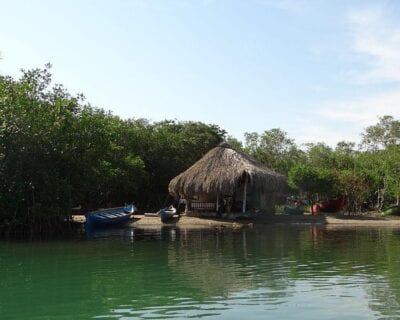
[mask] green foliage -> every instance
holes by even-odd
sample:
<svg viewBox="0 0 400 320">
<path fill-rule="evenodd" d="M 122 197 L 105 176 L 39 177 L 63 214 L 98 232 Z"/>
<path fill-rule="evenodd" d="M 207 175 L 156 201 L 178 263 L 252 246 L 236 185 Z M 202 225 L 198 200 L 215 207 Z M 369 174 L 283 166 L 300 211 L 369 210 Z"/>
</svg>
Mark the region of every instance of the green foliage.
<svg viewBox="0 0 400 320">
<path fill-rule="evenodd" d="M 274 169 L 280 173 L 287 174 L 292 166 L 301 161 L 304 154 L 296 145 L 293 139 L 288 138 L 287 133 L 277 128 L 265 131 L 260 135 L 254 132 L 250 133 L 245 133 L 245 151 L 252 155 L 258 160 Z"/>
<path fill-rule="evenodd" d="M 317 168 L 309 166 L 303 165 L 296 165 L 298 166 L 293 166 L 289 172 L 288 179 L 289 185 L 293 188 L 298 190 L 306 195 L 311 204 L 311 208 L 313 208 L 312 203 L 313 205 L 321 194 L 327 196 L 333 194 L 337 183 L 336 177 L 329 171 L 323 168 Z"/>
<path fill-rule="evenodd" d="M 314 193 L 318 192 L 319 186 L 321 185 L 320 180 L 319 172 L 315 169 L 311 167 L 301 166 L 294 166 L 289 172 L 288 178 L 289 184 L 292 188 L 297 188 L 305 192 Z"/>
<path fill-rule="evenodd" d="M 337 144 L 333 154 L 334 158 L 335 168 L 338 170 L 350 170 L 354 168 L 355 164 L 355 160 L 358 154 L 359 153 L 355 151 L 355 142 L 350 142 L 342 141 Z"/>
<path fill-rule="evenodd" d="M 400 145 L 400 120 L 395 120 L 392 116 L 386 115 L 380 118 L 379 117 L 379 122 L 375 125 L 367 127 L 365 131 L 362 135 L 362 146 L 374 150 L 385 148 L 391 145 Z"/>
<path fill-rule="evenodd" d="M 357 172 L 359 172 L 362 176 L 367 178 L 370 182 L 373 190 L 369 202 L 374 203 L 374 207 L 379 210 L 381 210 L 386 202 L 394 202 L 399 203 L 400 191 L 400 146 L 396 145 L 388 145 L 385 149 L 369 150 L 362 153 L 358 156 L 355 162 Z"/>
<path fill-rule="evenodd" d="M 336 163 L 335 162 L 335 156 L 334 151 L 330 147 L 323 143 L 310 144 L 311 143 L 306 145 L 307 151 L 306 163 L 311 166 L 319 168 L 324 168 L 328 169 L 335 168 Z"/>
<path fill-rule="evenodd" d="M 394 145 L 388 147 L 386 151 L 387 156 L 386 158 L 387 178 L 389 193 L 395 200 L 397 206 L 400 205 L 400 145 Z"/>
<path fill-rule="evenodd" d="M 363 144 L 367 151 L 355 150 L 355 143 L 341 141 L 334 149 L 322 143 L 308 144 L 303 151 L 284 131 L 276 128 L 259 133 L 245 133 L 245 146 L 218 126 L 195 122 L 164 121 L 152 123 L 146 119 L 133 119 L 123 120 L 101 109 L 96 108 L 85 102 L 82 95 L 73 96 L 61 85 L 51 86 L 50 64 L 43 69 L 25 70 L 19 80 L 0 75 L 0 227 L 5 228 L 47 228 L 64 220 L 73 207 L 80 205 L 85 210 L 102 206 L 118 205 L 133 200 L 142 210 L 153 210 L 166 204 L 168 182 L 176 175 L 189 167 L 213 147 L 225 140 L 238 150 L 243 150 L 277 171 L 288 175 L 291 186 L 299 192 L 305 193 L 311 201 L 318 197 L 329 197 L 341 194 L 347 196 L 347 211 L 358 211 L 374 207 L 379 209 L 394 202 L 399 203 L 400 191 L 400 122 L 389 115 L 382 117 L 376 125 L 368 127 L 363 135 Z"/>
<path fill-rule="evenodd" d="M 236 150 L 240 151 L 244 151 L 243 145 L 241 141 L 232 136 L 227 136 L 227 138 L 225 140 L 230 146 Z"/>
<path fill-rule="evenodd" d="M 155 209 L 166 204 L 165 202 L 168 195 L 168 184 L 171 179 L 183 170 L 185 170 L 204 155 L 210 149 L 214 147 L 224 140 L 225 132 L 215 125 L 208 125 L 198 122 L 187 122 L 163 121 L 151 125 L 147 124 L 147 131 L 136 130 L 142 137 L 146 134 L 145 141 L 141 141 L 142 145 L 137 145 L 139 154 L 143 157 L 148 175 L 146 183 L 146 189 L 142 190 L 143 202 L 148 209 Z"/>
<path fill-rule="evenodd" d="M 367 209 L 366 205 L 370 199 L 373 188 L 371 182 L 367 177 L 360 173 L 353 170 L 344 170 L 339 173 L 339 188 L 342 193 L 346 199 L 346 206 L 345 210 L 350 213 L 353 212 L 360 212 L 364 209 Z"/>
<path fill-rule="evenodd" d="M 308 194 L 312 196 L 316 194 L 331 194 L 335 189 L 335 185 L 337 182 L 334 175 L 327 170 L 320 168 L 315 168 L 310 166 L 301 165 L 292 167 L 289 172 L 288 179 L 290 186 Z"/>
<path fill-rule="evenodd" d="M 245 150 L 262 162 L 270 166 L 281 173 L 288 174 L 291 187 L 298 191 L 306 194 L 313 199 L 322 197 L 345 196 L 348 212 L 374 209 L 381 210 L 384 205 L 394 203 L 399 204 L 400 200 L 400 121 L 390 116 L 382 116 L 376 125 L 368 127 L 362 135 L 362 145 L 366 150 L 357 150 L 354 142 L 340 141 L 334 149 L 323 143 L 314 143 L 306 144 L 304 150 L 299 149 L 293 139 L 288 138 L 286 133 L 279 129 L 272 129 L 261 134 L 255 133 L 246 133 Z"/>
<path fill-rule="evenodd" d="M 70 214 L 72 207 L 83 205 L 83 210 L 102 206 L 119 205 L 127 201 L 134 201 L 142 208 L 159 207 L 166 198 L 168 182 L 178 173 L 188 167 L 210 149 L 225 139 L 225 132 L 217 126 L 196 122 L 185 122 L 167 121 L 151 123 L 144 119 L 122 120 L 109 112 L 84 104 L 83 95 L 72 96 L 60 85 L 51 86 L 51 76 L 48 65 L 43 71 L 39 69 L 24 71 L 20 80 L 15 80 L 10 77 L 0 77 L 0 226 L 31 227 L 38 223 L 41 230 L 44 221 L 64 221 L 64 217 Z"/>
<path fill-rule="evenodd" d="M 382 215 L 386 216 L 395 215 L 400 215 L 400 207 L 398 206 L 395 206 L 388 208 L 383 211 L 382 214 Z"/>
</svg>

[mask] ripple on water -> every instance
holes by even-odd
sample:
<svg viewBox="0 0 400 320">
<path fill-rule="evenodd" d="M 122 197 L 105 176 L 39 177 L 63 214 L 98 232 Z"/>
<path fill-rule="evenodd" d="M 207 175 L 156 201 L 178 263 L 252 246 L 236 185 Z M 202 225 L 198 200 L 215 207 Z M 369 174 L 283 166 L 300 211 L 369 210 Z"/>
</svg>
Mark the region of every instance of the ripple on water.
<svg viewBox="0 0 400 320">
<path fill-rule="evenodd" d="M 185 319 L 189 318 L 256 319 L 362 319 L 395 318 L 400 316 L 400 272 L 397 264 L 400 254 L 400 237 L 390 229 L 354 230 L 328 230 L 320 227 L 309 232 L 311 227 L 267 227 L 259 229 L 234 232 L 227 230 L 218 234 L 211 230 L 194 231 L 164 228 L 157 231 L 123 230 L 104 233 L 84 241 L 32 243 L 0 243 L 0 289 L 0 310 L 2 319 L 90 319 Z M 29 304 L 20 304 L 29 296 Z"/>
</svg>

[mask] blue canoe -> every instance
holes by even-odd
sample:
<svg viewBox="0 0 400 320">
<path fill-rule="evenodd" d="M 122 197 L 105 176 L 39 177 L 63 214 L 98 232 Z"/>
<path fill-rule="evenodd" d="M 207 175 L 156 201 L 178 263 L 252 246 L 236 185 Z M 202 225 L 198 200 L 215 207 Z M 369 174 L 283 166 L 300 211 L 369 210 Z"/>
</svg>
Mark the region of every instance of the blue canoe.
<svg viewBox="0 0 400 320">
<path fill-rule="evenodd" d="M 161 222 L 166 222 L 172 219 L 172 218 L 175 214 L 176 213 L 176 209 L 172 206 L 167 208 L 162 209 L 159 211 L 159 215 L 161 219 Z"/>
<path fill-rule="evenodd" d="M 85 227 L 103 227 L 121 224 L 125 223 L 130 221 L 132 215 L 137 209 L 133 204 L 124 207 L 120 207 L 100 210 L 96 211 L 89 212 L 85 215 L 86 217 Z"/>
</svg>

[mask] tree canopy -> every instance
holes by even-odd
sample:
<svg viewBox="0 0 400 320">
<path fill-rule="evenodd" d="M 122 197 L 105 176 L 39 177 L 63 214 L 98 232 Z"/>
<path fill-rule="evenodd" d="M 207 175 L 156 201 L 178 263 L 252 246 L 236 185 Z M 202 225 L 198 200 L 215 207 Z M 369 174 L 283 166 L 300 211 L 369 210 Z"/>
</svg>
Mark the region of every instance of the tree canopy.
<svg viewBox="0 0 400 320">
<path fill-rule="evenodd" d="M 380 118 L 376 125 L 367 127 L 362 134 L 362 142 L 358 149 L 354 142 L 339 142 L 335 149 L 320 142 L 300 146 L 284 131 L 278 128 L 269 129 L 261 133 L 252 132 L 246 133 L 244 144 L 216 125 L 193 121 L 166 120 L 154 123 L 146 119 L 122 119 L 108 111 L 93 106 L 86 102 L 83 95 L 72 95 L 61 85 L 52 85 L 50 69 L 49 64 L 43 69 L 24 70 L 20 79 L 0 75 L 0 228 L 43 226 L 52 221 L 64 221 L 73 207 L 81 206 L 83 210 L 133 201 L 143 210 L 154 210 L 166 204 L 168 195 L 167 186 L 172 178 L 189 167 L 209 150 L 225 140 L 235 148 L 245 151 L 273 169 L 288 176 L 294 192 L 325 197 L 346 196 L 348 211 L 375 209 L 381 210 L 384 206 L 400 202 L 400 121 L 387 115 Z"/>
<path fill-rule="evenodd" d="M 86 210 L 103 206 L 118 205 L 126 201 L 134 201 L 142 209 L 155 209 L 164 204 L 170 179 L 191 165 L 209 150 L 224 140 L 226 132 L 217 126 L 196 122 L 163 121 L 153 123 L 145 119 L 133 119 L 123 120 L 109 112 L 86 103 L 82 95 L 73 96 L 61 85 L 51 85 L 50 65 L 45 68 L 25 71 L 19 80 L 4 76 L 0 76 L 0 225 L 5 226 L 21 225 L 28 226 L 58 218 L 62 219 L 71 212 L 71 208 L 81 205 Z"/>
</svg>

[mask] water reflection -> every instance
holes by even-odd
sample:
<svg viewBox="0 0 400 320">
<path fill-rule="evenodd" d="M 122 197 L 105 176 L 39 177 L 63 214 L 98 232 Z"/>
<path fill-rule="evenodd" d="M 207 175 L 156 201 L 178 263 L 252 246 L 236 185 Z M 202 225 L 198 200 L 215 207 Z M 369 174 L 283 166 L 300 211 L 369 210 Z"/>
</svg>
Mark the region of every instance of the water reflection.
<svg viewBox="0 0 400 320">
<path fill-rule="evenodd" d="M 398 230 L 388 229 L 335 229 L 318 226 L 297 227 L 281 226 L 264 226 L 259 228 L 236 230 L 204 229 L 194 230 L 165 227 L 151 230 L 124 228 L 97 231 L 88 239 L 59 242 L 14 243 L 0 242 L 0 269 L 3 276 L 0 281 L 0 311 L 3 319 L 43 319 L 44 315 L 51 319 L 76 319 L 99 318 L 105 319 L 172 318 L 204 317 L 234 319 L 252 318 L 318 319 L 322 317 L 337 318 L 365 319 L 400 316 L 400 271 L 398 267 L 400 260 L 400 234 Z M 29 296 L 29 304 L 20 305 L 25 298 Z"/>
</svg>

